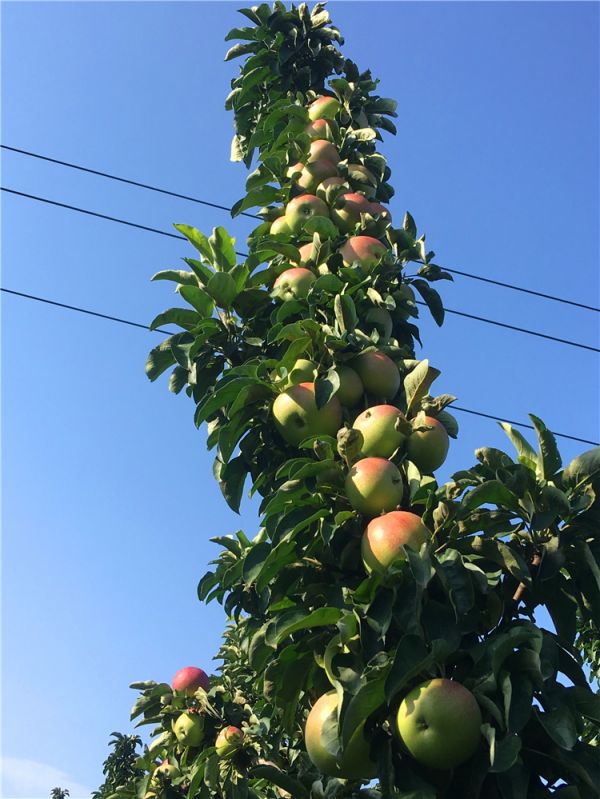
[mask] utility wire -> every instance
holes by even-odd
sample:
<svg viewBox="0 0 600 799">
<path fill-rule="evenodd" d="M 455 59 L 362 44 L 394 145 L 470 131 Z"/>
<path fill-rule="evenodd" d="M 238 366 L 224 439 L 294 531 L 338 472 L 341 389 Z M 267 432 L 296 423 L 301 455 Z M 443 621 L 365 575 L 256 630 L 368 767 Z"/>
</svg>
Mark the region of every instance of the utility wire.
<svg viewBox="0 0 600 799">
<path fill-rule="evenodd" d="M 173 336 L 173 332 L 160 328 L 156 328 L 152 331 L 148 326 L 139 323 L 75 306 L 59 302 L 6 288 L 0 288 L 1 292 L 50 305 L 60 308 L 82 313 L 88 315 L 153 332 L 158 332 Z M 496 416 L 478 411 L 457 406 L 452 406 L 453 410 L 467 413 L 496 421 L 500 421 L 507 422 L 513 425 L 530 429 L 535 429 L 532 425 L 516 421 L 509 420 Z M 590 440 L 566 434 L 551 431 L 555 436 L 595 446 L 599 443 Z"/>
<path fill-rule="evenodd" d="M 232 208 L 205 200 L 118 176 L 40 154 L 7 145 L 0 145 L 1 149 L 31 157 L 73 169 L 130 185 L 186 200 L 207 206 L 230 212 Z M 553 295 L 485 277 L 480 275 L 460 270 L 444 267 L 445 271 L 465 277 L 501 287 L 588 310 L 600 313 L 600 308 L 575 301 L 562 298 Z M 241 215 L 255 219 L 260 219 L 259 215 L 242 212 Z"/>
<path fill-rule="evenodd" d="M 184 236 L 110 216 L 78 207 L 4 187 L 0 187 L 2 191 L 44 203 L 56 206 L 113 222 L 177 239 L 185 240 Z M 537 337 L 571 346 L 600 353 L 600 348 L 574 341 L 564 339 L 528 329 L 451 309 L 445 308 L 446 313 L 455 315 Z M 242 257 L 248 257 L 247 253 L 235 251 Z M 427 305 L 425 303 L 418 301 L 418 304 Z"/>
</svg>

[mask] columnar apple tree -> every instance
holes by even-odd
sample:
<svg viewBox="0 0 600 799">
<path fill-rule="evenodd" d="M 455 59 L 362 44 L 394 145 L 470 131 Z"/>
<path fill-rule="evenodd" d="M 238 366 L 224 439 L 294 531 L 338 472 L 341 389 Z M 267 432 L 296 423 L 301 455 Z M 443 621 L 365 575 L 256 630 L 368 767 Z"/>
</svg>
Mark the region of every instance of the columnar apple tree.
<svg viewBox="0 0 600 799">
<path fill-rule="evenodd" d="M 225 104 L 234 114 L 232 158 L 252 169 L 232 216 L 254 209 L 260 220 L 248 239 L 248 256 L 238 255 L 233 237 L 219 227 L 208 237 L 193 227 L 176 225 L 197 251 L 184 259 L 189 269 L 159 272 L 154 279 L 174 281 L 185 307 L 171 308 L 154 319 L 153 328 L 170 323 L 182 328 L 151 352 L 146 371 L 152 381 L 171 367 L 170 390 L 185 391 L 195 404 L 195 425 L 208 427 L 208 447 L 215 451 L 214 474 L 230 507 L 237 512 L 245 490 L 260 499 L 258 533 L 215 537 L 222 551 L 197 588 L 200 601 L 221 601 L 230 618 L 221 653 L 221 672 L 207 680 L 202 669 L 182 669 L 172 684 L 141 683 L 133 717 L 154 725 L 152 742 L 138 764 L 145 774 L 120 790 L 141 797 L 403 797 L 407 799 L 511 799 L 600 796 L 600 765 L 597 745 L 600 699 L 592 690 L 598 666 L 597 632 L 600 621 L 600 452 L 592 449 L 563 468 L 554 438 L 539 418 L 531 416 L 538 440 L 535 448 L 508 424 L 503 426 L 517 454 L 484 447 L 475 452 L 476 462 L 440 486 L 435 476 L 459 430 L 448 408 L 455 398 L 432 390 L 440 371 L 416 353 L 418 304 L 426 306 L 440 326 L 445 312 L 433 283 L 447 279 L 408 212 L 399 225 L 388 210 L 391 171 L 379 149 L 382 132 L 394 133 L 395 102 L 376 95 L 377 81 L 340 54 L 341 38 L 322 5 L 290 7 L 277 3 L 240 10 L 249 24 L 231 31 L 227 38 L 241 40 L 226 55 L 245 59 Z"/>
</svg>

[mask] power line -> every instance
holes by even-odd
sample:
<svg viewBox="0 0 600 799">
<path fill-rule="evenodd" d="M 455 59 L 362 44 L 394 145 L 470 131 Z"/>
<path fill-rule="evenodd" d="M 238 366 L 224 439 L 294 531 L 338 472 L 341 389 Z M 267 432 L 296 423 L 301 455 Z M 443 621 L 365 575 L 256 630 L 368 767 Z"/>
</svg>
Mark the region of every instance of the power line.
<svg viewBox="0 0 600 799">
<path fill-rule="evenodd" d="M 6 145 L 0 145 L 1 149 L 17 153 L 87 173 L 103 177 L 112 180 L 181 199 L 217 209 L 230 212 L 231 208 L 220 204 L 176 192 L 111 174 L 47 156 Z M 241 215 L 257 219 L 256 215 L 243 212 Z"/>
<path fill-rule="evenodd" d="M 2 191 L 51 205 L 63 208 L 116 223 L 177 239 L 185 240 L 184 236 L 165 231 L 85 209 L 12 189 L 5 187 L 0 187 Z M 529 335 L 575 347 L 595 352 L 600 352 L 600 348 L 585 344 L 557 337 L 551 335 L 486 318 L 451 309 L 445 308 L 446 313 L 455 315 Z M 248 257 L 247 253 L 235 251 L 240 257 Z M 419 301 L 419 304 L 426 304 Z"/>
<path fill-rule="evenodd" d="M 69 310 L 130 326 L 143 329 L 150 332 L 156 332 L 164 333 L 168 335 L 173 335 L 172 331 L 168 331 L 161 328 L 157 328 L 151 331 L 148 326 L 132 321 L 71 305 L 51 300 L 47 298 L 37 296 L 1 287 L 0 291 L 12 295 Z M 500 421 L 507 422 L 513 425 L 530 429 L 535 429 L 533 425 L 511 420 L 474 410 L 456 406 L 452 406 L 454 410 L 471 414 L 496 421 Z M 599 443 L 567 434 L 550 431 L 556 436 L 595 446 Z"/>
<path fill-rule="evenodd" d="M 230 207 L 162 188 L 118 176 L 62 160 L 7 145 L 0 145 L 1 149 L 31 157 L 83 172 L 99 176 L 126 184 L 211 207 L 228 212 L 232 211 Z M 461 270 L 444 267 L 445 271 L 465 277 L 501 287 L 588 310 L 600 313 L 600 308 L 564 298 L 497 280 Z M 242 212 L 241 215 L 255 219 L 260 219 L 259 215 Z"/>
</svg>

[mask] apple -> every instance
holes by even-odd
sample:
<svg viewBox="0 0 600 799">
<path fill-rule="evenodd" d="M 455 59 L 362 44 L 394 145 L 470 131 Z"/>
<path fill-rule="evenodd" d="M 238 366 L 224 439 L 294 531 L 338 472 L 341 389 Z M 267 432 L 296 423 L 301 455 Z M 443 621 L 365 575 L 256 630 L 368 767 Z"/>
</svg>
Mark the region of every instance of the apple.
<svg viewBox="0 0 600 799">
<path fill-rule="evenodd" d="M 373 216 L 378 215 L 382 215 L 385 220 L 390 223 L 392 222 L 391 214 L 388 208 L 381 204 L 376 202 L 370 202 L 370 212 Z"/>
<path fill-rule="evenodd" d="M 391 315 L 386 309 L 378 307 L 373 307 L 368 310 L 365 316 L 365 320 L 368 326 L 377 330 L 381 340 L 388 340 L 392 334 L 393 328 L 393 321 Z"/>
<path fill-rule="evenodd" d="M 423 543 L 430 539 L 430 533 L 417 514 L 406 511 L 392 511 L 372 520 L 368 525 L 363 535 L 361 543 L 361 551 L 364 565 L 367 571 L 383 574 L 392 563 L 406 558 L 401 546 L 406 546 L 418 552 Z"/>
<path fill-rule="evenodd" d="M 312 382 L 316 376 L 317 370 L 317 366 L 313 361 L 302 358 L 297 359 L 287 375 L 283 388 L 285 389 L 302 382 Z"/>
<path fill-rule="evenodd" d="M 215 744 L 216 752 L 220 757 L 226 757 L 232 754 L 241 747 L 244 736 L 243 732 L 237 727 L 231 725 L 220 730 L 217 736 Z"/>
<path fill-rule="evenodd" d="M 288 203 L 284 217 L 292 233 L 299 233 L 307 221 L 316 216 L 329 217 L 329 208 L 323 200 L 311 194 L 304 194 L 294 198 Z"/>
<path fill-rule="evenodd" d="M 393 510 L 400 504 L 403 494 L 403 486 L 401 473 L 392 461 L 379 457 L 367 457 L 358 461 L 350 468 L 345 481 L 345 486 L 347 498 L 354 509 L 367 516 L 373 516 Z"/>
<path fill-rule="evenodd" d="M 337 175 L 337 167 L 331 162 L 324 159 L 309 162 L 302 170 L 299 178 L 296 183 L 307 192 L 313 192 L 320 184 L 324 180 L 333 177 Z"/>
<path fill-rule="evenodd" d="M 388 250 L 385 244 L 378 240 L 370 236 L 353 236 L 348 239 L 340 249 L 341 254 L 345 265 L 350 266 L 357 262 L 362 267 L 367 270 L 371 269 L 379 263 Z"/>
<path fill-rule="evenodd" d="M 189 696 L 193 696 L 199 687 L 205 691 L 208 691 L 210 687 L 210 680 L 208 676 L 202 669 L 192 666 L 187 666 L 177 671 L 172 680 L 172 688 L 176 691 L 184 691 Z"/>
<path fill-rule="evenodd" d="M 290 227 L 284 215 L 274 220 L 270 227 L 269 231 L 271 235 L 284 235 L 289 236 L 292 232 Z"/>
<path fill-rule="evenodd" d="M 449 447 L 449 436 L 443 424 L 433 417 L 425 416 L 423 423 L 434 429 L 421 432 L 414 431 L 408 438 L 407 447 L 408 458 L 416 465 L 420 472 L 429 474 L 441 466 L 445 461 Z"/>
<path fill-rule="evenodd" d="M 329 177 L 322 181 L 317 188 L 316 192 L 317 196 L 324 200 L 328 199 L 327 198 L 327 190 L 332 186 L 343 186 L 349 188 L 348 184 L 343 178 L 339 177 Z"/>
<path fill-rule="evenodd" d="M 334 206 L 331 211 L 331 217 L 342 232 L 350 232 L 360 220 L 362 213 L 370 213 L 372 205 L 363 195 L 358 193 L 346 193 L 341 195 L 337 198 Z"/>
<path fill-rule="evenodd" d="M 308 163 L 324 160 L 328 161 L 337 167 L 340 160 L 340 154 L 336 147 L 330 142 L 324 139 L 313 140 L 310 146 L 309 153 Z"/>
<path fill-rule="evenodd" d="M 480 742 L 482 718 L 478 704 L 472 693 L 458 682 L 448 679 L 436 678 L 425 682 L 413 689 L 403 700 L 397 714 L 398 733 L 412 756 L 422 765 L 436 769 L 450 769 L 467 761 L 476 751 Z"/>
<path fill-rule="evenodd" d="M 184 712 L 179 715 L 177 719 L 172 722 L 172 729 L 179 743 L 185 746 L 196 747 L 200 745 L 204 738 L 204 718 L 197 713 L 192 713 Z"/>
<path fill-rule="evenodd" d="M 386 404 L 380 404 L 369 408 L 362 412 L 354 421 L 353 428 L 362 434 L 363 442 L 360 452 L 362 457 L 376 457 L 389 458 L 400 446 L 407 437 L 396 429 L 397 420 L 404 418 L 402 413 L 394 406 Z"/>
<path fill-rule="evenodd" d="M 343 753 L 339 761 L 330 750 L 333 740 L 333 728 L 337 725 L 338 703 L 337 691 L 332 691 L 321 696 L 312 707 L 307 717 L 304 735 L 307 754 L 319 772 L 328 776 L 356 780 L 362 779 L 366 780 L 375 777 L 377 772 L 376 765 L 369 757 L 369 745 L 364 735 L 364 721 L 359 724 Z M 336 740 L 339 748 L 339 739 Z"/>
<path fill-rule="evenodd" d="M 364 386 L 357 372 L 349 366 L 341 365 L 336 367 L 340 380 L 340 385 L 335 395 L 343 406 L 350 408 L 355 407 L 360 401 L 364 393 Z"/>
<path fill-rule="evenodd" d="M 324 139 L 331 141 L 334 141 L 339 130 L 337 124 L 332 120 L 318 119 L 309 123 L 305 128 L 305 132 L 311 140 Z"/>
<path fill-rule="evenodd" d="M 285 301 L 295 299 L 303 299 L 308 295 L 311 285 L 315 282 L 316 278 L 312 271 L 304 267 L 291 267 L 293 268 L 287 269 L 278 276 L 273 284 L 273 288 L 278 290 L 278 297 Z"/>
<path fill-rule="evenodd" d="M 153 775 L 152 782 L 156 785 L 158 781 L 157 779 L 157 775 L 161 774 L 167 777 L 172 780 L 177 778 L 181 776 L 181 773 L 177 766 L 168 762 L 168 759 L 165 759 L 155 770 Z"/>
<path fill-rule="evenodd" d="M 397 393 L 401 384 L 400 372 L 395 362 L 384 353 L 377 350 L 363 352 L 352 361 L 352 366 L 357 372 L 363 383 L 366 392 L 381 398 L 391 400 Z"/>
<path fill-rule="evenodd" d="M 335 436 L 342 423 L 342 411 L 340 403 L 335 395 L 321 408 L 317 408 L 316 403 L 314 382 L 304 382 L 293 386 L 277 396 L 272 408 L 275 425 L 283 439 L 288 443 L 297 446 L 306 438 L 319 435 Z"/>
<path fill-rule="evenodd" d="M 308 107 L 308 115 L 310 120 L 314 121 L 318 119 L 334 119 L 341 108 L 341 104 L 335 97 L 322 95 L 315 99 Z"/>
<path fill-rule="evenodd" d="M 286 176 L 291 179 L 298 176 L 301 173 L 305 166 L 302 162 L 298 162 L 289 166 L 286 172 Z"/>
</svg>

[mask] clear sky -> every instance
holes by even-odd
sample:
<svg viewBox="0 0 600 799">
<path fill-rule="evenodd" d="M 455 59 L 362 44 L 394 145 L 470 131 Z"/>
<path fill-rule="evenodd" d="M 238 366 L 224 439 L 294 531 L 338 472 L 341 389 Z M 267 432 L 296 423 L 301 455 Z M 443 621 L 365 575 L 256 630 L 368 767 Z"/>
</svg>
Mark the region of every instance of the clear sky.
<svg viewBox="0 0 600 799">
<path fill-rule="evenodd" d="M 254 504 L 246 500 L 240 518 L 228 510 L 213 479 L 204 434 L 194 431 L 192 402 L 144 378 L 145 355 L 161 336 L 3 294 L 3 314 L 3 671 L 4 797 L 46 797 L 54 785 L 70 788 L 73 799 L 98 786 L 109 733 L 129 730 L 128 713 L 135 697 L 127 684 L 136 679 L 168 680 L 181 665 L 196 664 L 210 670 L 224 621 L 220 607 L 199 605 L 195 585 L 218 550 L 208 538 L 243 528 L 250 536 L 258 530 Z M 328 7 L 346 39 L 345 54 L 381 79 L 380 92 L 399 101 L 399 135 L 383 144 L 396 192 L 390 208 L 399 222 L 408 208 L 442 264 L 598 306 L 598 5 L 594 3 L 333 2 Z M 223 62 L 226 31 L 242 22 L 235 3 L 3 2 L 2 7 L 2 143 L 230 205 L 244 193 L 244 167 L 228 162 L 233 119 L 222 106 L 238 64 Z M 148 277 L 193 252 L 182 242 L 2 194 L 2 286 L 144 323 L 173 302 L 170 284 L 151 284 Z M 443 370 L 438 389 L 456 394 L 463 406 L 524 421 L 531 410 L 553 429 L 598 441 L 598 359 L 594 353 L 451 316 L 441 330 L 423 315 L 423 354 Z M 188 222 L 208 233 L 214 225 L 226 225 L 243 249 L 251 221 L 2 151 L 2 185 L 168 231 L 172 222 Z M 598 346 L 598 315 L 464 279 L 442 286 L 446 306 Z M 476 446 L 510 447 L 495 422 L 457 413 L 462 428 L 439 479 L 472 464 Z M 561 441 L 565 461 L 575 456 L 584 445 Z"/>
</svg>

